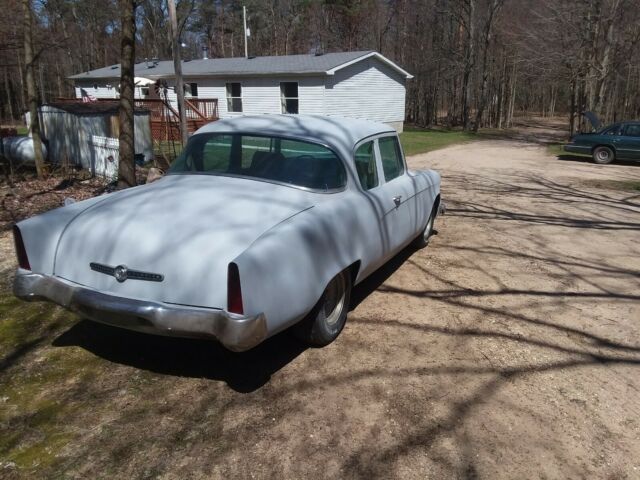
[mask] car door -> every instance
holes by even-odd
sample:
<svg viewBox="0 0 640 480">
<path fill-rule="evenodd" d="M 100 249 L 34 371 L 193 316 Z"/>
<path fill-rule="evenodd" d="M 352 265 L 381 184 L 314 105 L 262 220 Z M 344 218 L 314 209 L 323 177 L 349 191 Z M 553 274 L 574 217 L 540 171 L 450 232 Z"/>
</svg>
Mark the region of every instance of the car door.
<svg viewBox="0 0 640 480">
<path fill-rule="evenodd" d="M 407 170 L 396 134 L 392 134 L 379 137 L 375 139 L 375 149 L 378 174 L 380 185 L 376 188 L 372 189 L 367 192 L 374 200 L 379 208 L 381 224 L 384 225 L 385 235 L 384 249 L 386 258 L 392 256 L 404 246 L 412 238 L 411 203 L 413 199 L 413 184 L 407 173 Z"/>
<path fill-rule="evenodd" d="M 640 123 L 627 123 L 623 128 L 620 136 L 615 139 L 616 155 L 620 159 L 640 160 Z"/>
</svg>

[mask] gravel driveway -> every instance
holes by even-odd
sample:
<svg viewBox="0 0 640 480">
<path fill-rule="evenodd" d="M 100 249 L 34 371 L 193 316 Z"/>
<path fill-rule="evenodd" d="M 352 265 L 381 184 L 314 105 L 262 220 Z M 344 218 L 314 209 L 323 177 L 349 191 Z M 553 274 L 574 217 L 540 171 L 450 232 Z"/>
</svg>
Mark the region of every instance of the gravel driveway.
<svg viewBox="0 0 640 480">
<path fill-rule="evenodd" d="M 247 354 L 232 354 L 205 342 L 146 336 L 85 322 L 49 306 L 26 314 L 23 305 L 5 297 L 0 315 L 28 320 L 33 330 L 0 357 L 0 477 L 12 478 L 53 476 L 65 472 L 69 478 L 479 478 L 640 478 L 640 195 L 594 187 L 592 180 L 640 179 L 640 165 L 599 165 L 557 159 L 535 144 L 493 140 L 457 146 L 409 159 L 412 168 L 433 167 L 443 174 L 443 197 L 449 210 L 436 226 L 439 233 L 425 250 L 403 252 L 354 292 L 354 306 L 344 331 L 335 343 L 324 349 L 304 349 L 284 333 Z"/>
</svg>

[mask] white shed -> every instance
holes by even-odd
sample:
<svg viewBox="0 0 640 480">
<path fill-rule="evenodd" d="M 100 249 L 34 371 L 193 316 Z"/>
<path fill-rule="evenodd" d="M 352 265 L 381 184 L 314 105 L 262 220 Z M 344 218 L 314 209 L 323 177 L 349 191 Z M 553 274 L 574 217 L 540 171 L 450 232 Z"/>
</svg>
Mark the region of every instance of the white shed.
<svg viewBox="0 0 640 480">
<path fill-rule="evenodd" d="M 310 114 L 333 115 L 367 119 L 386 123 L 401 131 L 404 123 L 406 80 L 413 78 L 410 74 L 382 55 L 373 51 L 241 58 L 202 59 L 183 62 L 183 74 L 187 98 L 200 105 L 206 105 L 206 100 L 215 101 L 215 117 L 222 118 L 246 114 Z M 120 73 L 120 65 L 115 65 L 71 76 L 76 84 L 76 97 L 117 98 Z M 163 79 L 168 84 L 168 99 L 175 108 L 175 79 L 172 61 L 146 61 L 136 64 L 135 77 L 156 82 Z M 155 85 L 141 81 L 136 88 L 136 97 L 140 99 L 158 98 Z"/>
<path fill-rule="evenodd" d="M 95 175 L 110 177 L 117 176 L 119 123 L 118 114 L 118 102 L 96 102 L 84 103 L 83 102 L 57 102 L 39 107 L 39 115 L 43 138 L 48 150 L 48 158 L 50 162 L 58 164 L 66 160 L 72 165 L 81 166 Z M 153 145 L 150 126 L 150 111 L 136 107 L 134 115 L 135 152 L 141 162 L 153 160 Z"/>
</svg>

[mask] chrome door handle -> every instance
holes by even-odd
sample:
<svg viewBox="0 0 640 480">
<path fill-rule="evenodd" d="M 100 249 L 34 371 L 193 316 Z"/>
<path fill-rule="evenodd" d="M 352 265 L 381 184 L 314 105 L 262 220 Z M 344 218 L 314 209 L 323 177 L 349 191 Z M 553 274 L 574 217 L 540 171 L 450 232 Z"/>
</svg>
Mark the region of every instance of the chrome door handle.
<svg viewBox="0 0 640 480">
<path fill-rule="evenodd" d="M 400 206 L 400 205 L 402 201 L 402 196 L 396 196 L 392 198 L 394 199 L 393 200 L 396 206 L 396 207 Z"/>
</svg>

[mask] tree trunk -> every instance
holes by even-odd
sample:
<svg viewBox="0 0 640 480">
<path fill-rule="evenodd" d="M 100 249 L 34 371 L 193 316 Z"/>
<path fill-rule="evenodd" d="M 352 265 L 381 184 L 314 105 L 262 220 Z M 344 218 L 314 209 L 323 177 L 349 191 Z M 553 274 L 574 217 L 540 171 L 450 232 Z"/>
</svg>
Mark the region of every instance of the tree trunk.
<svg viewBox="0 0 640 480">
<path fill-rule="evenodd" d="M 467 37 L 465 56 L 465 64 L 464 69 L 462 91 L 463 95 L 462 104 L 462 121 L 464 130 L 469 130 L 470 126 L 470 108 L 472 84 L 471 77 L 474 68 L 475 56 L 475 18 L 475 0 L 466 0 L 467 10 L 467 23 L 466 27 Z"/>
<path fill-rule="evenodd" d="M 186 146 L 188 139 L 188 131 L 187 127 L 184 94 L 184 85 L 182 76 L 181 47 L 179 36 L 175 0 L 168 0 L 168 7 L 171 24 L 174 68 L 176 80 L 175 88 L 178 104 L 180 131 L 183 147 Z"/>
<path fill-rule="evenodd" d="M 8 68 L 4 68 L 4 76 L 5 92 L 7 100 L 8 110 L 11 122 L 13 122 L 15 118 L 13 109 L 11 89 L 9 83 Z"/>
<path fill-rule="evenodd" d="M 38 179 L 42 179 L 45 173 L 39 122 L 37 96 L 34 74 L 34 59 L 32 29 L 32 22 L 31 0 L 23 0 L 24 20 L 24 40 L 25 60 L 26 78 L 27 96 L 30 115 L 30 131 L 34 147 L 34 157 Z"/>
<path fill-rule="evenodd" d="M 502 0 L 493 0 L 490 5 L 488 15 L 483 33 L 484 34 L 483 51 L 483 59 L 481 77 L 482 77 L 479 95 L 479 100 L 477 109 L 475 122 L 473 126 L 473 131 L 477 132 L 480 126 L 486 105 L 487 101 L 486 94 L 489 73 L 487 68 L 489 56 L 489 49 L 492 39 L 493 27 L 496 16 L 502 4 Z"/>
<path fill-rule="evenodd" d="M 135 168 L 134 123 L 134 87 L 135 37 L 136 29 L 135 18 L 136 0 L 120 0 L 121 16 L 121 67 L 120 90 L 119 121 L 120 125 L 119 140 L 119 156 L 118 183 L 120 187 L 130 187 L 136 184 Z"/>
</svg>

